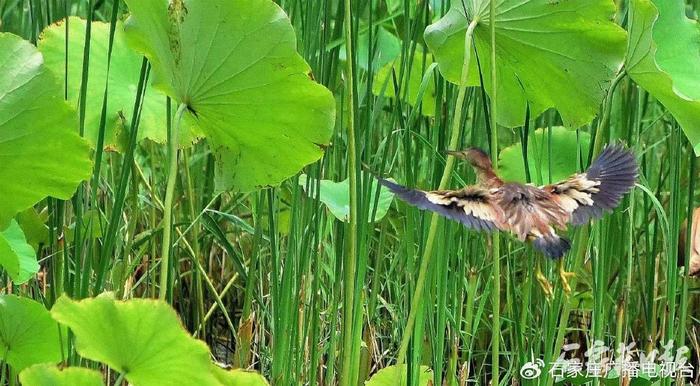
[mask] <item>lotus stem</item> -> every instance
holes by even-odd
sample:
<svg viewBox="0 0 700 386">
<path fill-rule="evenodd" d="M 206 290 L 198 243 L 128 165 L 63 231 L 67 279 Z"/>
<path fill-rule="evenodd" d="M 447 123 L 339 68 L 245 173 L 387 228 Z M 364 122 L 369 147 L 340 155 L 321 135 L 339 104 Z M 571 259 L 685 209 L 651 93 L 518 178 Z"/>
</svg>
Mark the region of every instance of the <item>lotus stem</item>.
<svg viewBox="0 0 700 386">
<path fill-rule="evenodd" d="M 352 364 L 356 362 L 354 346 L 360 343 L 355 341 L 354 326 L 354 313 L 356 277 L 358 253 L 358 199 L 357 195 L 358 187 L 357 177 L 358 173 L 355 137 L 354 98 L 354 54 L 352 48 L 352 11 L 351 0 L 344 0 L 344 20 L 346 56 L 345 81 L 347 107 L 348 174 L 349 182 L 349 203 L 350 207 L 349 244 L 348 252 L 345 256 L 343 263 L 344 296 L 343 303 L 343 327 L 342 366 L 340 384 L 344 386 L 357 385 L 358 369 Z"/>
<path fill-rule="evenodd" d="M 492 376 L 491 385 L 499 385 L 499 378 L 500 332 L 500 299 L 501 295 L 500 276 L 500 234 L 496 231 L 492 237 L 492 257 L 493 261 L 492 270 L 493 289 L 492 296 L 492 312 L 493 316 L 492 339 Z M 491 59 L 491 84 L 490 107 L 491 144 L 490 148 L 492 161 L 494 172 L 498 173 L 498 140 L 497 115 L 497 85 L 496 46 L 496 31 L 495 26 L 496 22 L 495 18 L 496 12 L 495 0 L 490 0 L 490 17 Z"/>
<path fill-rule="evenodd" d="M 163 211 L 164 215 L 163 224 L 163 235 L 161 255 L 159 299 L 165 300 L 168 290 L 168 282 L 171 249 L 172 221 L 172 209 L 177 172 L 179 145 L 179 130 L 183 114 L 186 108 L 186 104 L 180 104 L 176 113 L 175 121 L 169 134 L 168 143 L 168 159 L 169 165 L 165 197 L 163 203 Z"/>
</svg>

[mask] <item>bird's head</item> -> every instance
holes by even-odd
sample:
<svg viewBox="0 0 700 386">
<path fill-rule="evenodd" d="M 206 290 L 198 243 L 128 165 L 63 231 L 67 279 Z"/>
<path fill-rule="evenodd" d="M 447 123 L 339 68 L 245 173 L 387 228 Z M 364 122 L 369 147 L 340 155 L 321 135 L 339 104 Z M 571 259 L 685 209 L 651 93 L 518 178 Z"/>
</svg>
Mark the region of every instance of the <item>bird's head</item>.
<svg viewBox="0 0 700 386">
<path fill-rule="evenodd" d="M 464 150 L 458 151 L 448 150 L 447 153 L 461 159 L 463 159 L 470 163 L 473 167 L 479 170 L 486 171 L 492 169 L 492 164 L 489 156 L 482 150 L 478 148 L 474 147 L 469 147 Z"/>
</svg>

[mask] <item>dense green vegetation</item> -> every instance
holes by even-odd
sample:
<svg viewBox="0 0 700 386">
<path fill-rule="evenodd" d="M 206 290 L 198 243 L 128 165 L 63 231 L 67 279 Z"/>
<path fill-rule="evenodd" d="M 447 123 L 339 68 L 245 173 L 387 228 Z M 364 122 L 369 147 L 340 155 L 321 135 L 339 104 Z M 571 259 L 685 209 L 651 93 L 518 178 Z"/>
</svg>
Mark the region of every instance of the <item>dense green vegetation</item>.
<svg viewBox="0 0 700 386">
<path fill-rule="evenodd" d="M 0 0 L 0 386 L 9 385 L 346 385 L 582 384 L 583 375 L 560 379 L 543 367 L 541 376 L 531 380 L 521 369 L 540 360 L 549 367 L 571 343 L 580 346 L 565 357 L 591 361 L 591 347 L 630 345 L 647 354 L 668 346 L 695 369 L 692 377 L 627 376 L 614 369 L 590 380 L 598 385 L 667 385 L 699 382 L 700 283 L 684 269 L 695 256 L 687 222 L 696 203 L 696 155 L 700 153 L 700 41 L 696 3 L 679 0 L 467 0 L 209 0 Z M 573 247 L 563 260 L 573 292 L 563 291 L 556 264 L 506 233 L 480 233 L 401 203 L 377 183 L 374 173 L 421 189 L 455 188 L 476 180 L 472 169 L 444 151 L 476 146 L 487 150 L 504 179 L 543 185 L 584 170 L 606 144 L 620 142 L 632 149 L 641 167 L 637 186 L 613 213 L 591 224 L 567 230 Z M 540 268 L 554 287 L 553 296 L 546 296 L 535 275 Z"/>
</svg>

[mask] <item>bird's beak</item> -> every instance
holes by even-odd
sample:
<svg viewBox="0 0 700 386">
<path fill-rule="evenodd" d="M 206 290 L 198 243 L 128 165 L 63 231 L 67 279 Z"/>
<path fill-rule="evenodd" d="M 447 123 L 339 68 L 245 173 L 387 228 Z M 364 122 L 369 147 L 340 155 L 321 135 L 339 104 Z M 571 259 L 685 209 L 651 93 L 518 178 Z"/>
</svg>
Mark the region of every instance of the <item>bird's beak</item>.
<svg viewBox="0 0 700 386">
<path fill-rule="evenodd" d="M 451 150 L 447 150 L 446 153 L 455 157 L 462 159 L 466 158 L 464 151 Z"/>
</svg>

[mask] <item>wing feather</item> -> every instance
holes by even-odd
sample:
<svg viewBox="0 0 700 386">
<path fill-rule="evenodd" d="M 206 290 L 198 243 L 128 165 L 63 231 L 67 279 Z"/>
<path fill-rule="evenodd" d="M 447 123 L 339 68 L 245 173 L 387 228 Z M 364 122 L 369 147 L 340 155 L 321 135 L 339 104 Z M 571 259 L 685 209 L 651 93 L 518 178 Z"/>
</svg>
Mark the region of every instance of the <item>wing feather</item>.
<svg viewBox="0 0 700 386">
<path fill-rule="evenodd" d="M 426 191 L 408 188 L 388 180 L 378 178 L 379 183 L 391 190 L 398 197 L 407 203 L 420 209 L 431 211 L 458 222 L 471 229 L 485 231 L 491 231 L 500 229 L 503 222 L 503 215 L 498 206 L 494 204 L 489 190 L 478 186 L 471 186 L 460 190 Z"/>
<path fill-rule="evenodd" d="M 581 225 L 592 219 L 601 217 L 605 213 L 611 211 L 618 206 L 623 196 L 632 189 L 636 181 L 638 170 L 638 165 L 632 152 L 622 146 L 617 145 L 606 147 L 585 173 L 576 174 L 561 182 L 543 187 L 543 189 L 550 192 L 558 203 L 569 215 L 569 222 L 574 225 Z"/>
</svg>

